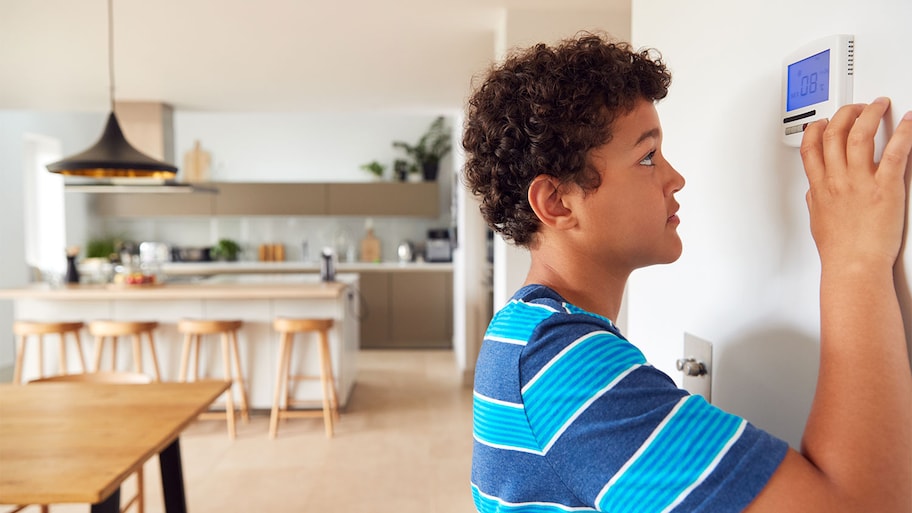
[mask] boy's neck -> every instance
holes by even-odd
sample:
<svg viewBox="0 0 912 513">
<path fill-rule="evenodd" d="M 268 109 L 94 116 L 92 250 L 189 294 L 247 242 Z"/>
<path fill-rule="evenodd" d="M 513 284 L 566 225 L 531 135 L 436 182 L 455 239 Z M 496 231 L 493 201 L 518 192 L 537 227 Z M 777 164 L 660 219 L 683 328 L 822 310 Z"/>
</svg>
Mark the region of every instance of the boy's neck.
<svg viewBox="0 0 912 513">
<path fill-rule="evenodd" d="M 555 252 L 540 248 L 531 250 L 531 264 L 524 285 L 537 284 L 548 286 L 570 303 L 587 311 L 601 315 L 616 322 L 624 290 L 630 272 L 614 272 L 601 266 L 589 265 L 574 255 L 562 255 Z"/>
</svg>

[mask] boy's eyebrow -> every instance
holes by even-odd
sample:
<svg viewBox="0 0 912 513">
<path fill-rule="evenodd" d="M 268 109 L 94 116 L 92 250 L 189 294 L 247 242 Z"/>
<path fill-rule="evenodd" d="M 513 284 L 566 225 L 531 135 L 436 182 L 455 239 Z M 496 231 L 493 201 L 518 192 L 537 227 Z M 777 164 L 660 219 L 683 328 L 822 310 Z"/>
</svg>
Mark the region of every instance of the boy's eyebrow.
<svg viewBox="0 0 912 513">
<path fill-rule="evenodd" d="M 660 128 L 652 128 L 641 135 L 636 141 L 633 146 L 636 147 L 645 140 L 651 138 L 658 138 L 660 132 Z"/>
</svg>

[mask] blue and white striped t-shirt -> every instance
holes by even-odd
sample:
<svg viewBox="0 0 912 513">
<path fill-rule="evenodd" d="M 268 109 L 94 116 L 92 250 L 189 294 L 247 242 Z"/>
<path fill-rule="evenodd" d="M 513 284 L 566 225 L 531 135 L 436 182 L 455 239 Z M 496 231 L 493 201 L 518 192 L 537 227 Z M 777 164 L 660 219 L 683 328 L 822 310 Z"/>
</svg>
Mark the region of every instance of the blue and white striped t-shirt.
<svg viewBox="0 0 912 513">
<path fill-rule="evenodd" d="M 491 320 L 476 366 L 474 405 L 472 488 L 476 507 L 480 512 L 540 513 L 578 511 L 637 512 L 740 512 L 760 492 L 785 455 L 788 444 L 680 389 L 666 375 L 648 364 L 640 351 L 627 341 L 608 319 L 573 306 L 548 287 L 533 285 L 522 288 Z"/>
</svg>

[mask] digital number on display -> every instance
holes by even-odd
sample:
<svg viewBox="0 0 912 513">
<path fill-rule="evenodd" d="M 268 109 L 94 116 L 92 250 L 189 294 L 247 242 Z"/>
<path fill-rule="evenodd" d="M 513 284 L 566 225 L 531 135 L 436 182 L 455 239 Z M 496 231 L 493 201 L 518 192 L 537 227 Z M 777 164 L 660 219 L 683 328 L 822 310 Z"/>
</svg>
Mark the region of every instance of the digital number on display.
<svg viewBox="0 0 912 513">
<path fill-rule="evenodd" d="M 830 49 L 824 51 L 788 66 L 788 87 L 787 110 L 790 111 L 829 100 L 829 93 Z"/>
</svg>

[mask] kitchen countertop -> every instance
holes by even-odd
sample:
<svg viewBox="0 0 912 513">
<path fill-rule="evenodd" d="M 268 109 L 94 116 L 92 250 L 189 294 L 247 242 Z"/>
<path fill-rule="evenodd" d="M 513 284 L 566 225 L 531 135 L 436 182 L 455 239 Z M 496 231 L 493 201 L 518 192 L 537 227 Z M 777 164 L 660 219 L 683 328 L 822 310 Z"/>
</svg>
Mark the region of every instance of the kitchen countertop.
<svg viewBox="0 0 912 513">
<path fill-rule="evenodd" d="M 341 297 L 348 285 L 356 279 L 357 275 L 339 273 L 335 282 L 321 282 L 315 274 L 278 275 L 217 276 L 189 283 L 165 283 L 153 285 L 76 285 L 55 288 L 43 283 L 15 289 L 0 290 L 0 299 L 104 300 L 118 299 L 131 300 L 227 299 L 333 299 Z"/>
<path fill-rule="evenodd" d="M 320 268 L 319 262 L 298 262 L 294 261 L 276 262 L 258 262 L 246 261 L 244 262 L 210 262 L 188 263 L 166 263 L 161 266 L 161 272 L 167 275 L 192 275 L 246 273 L 294 273 L 319 272 Z M 362 262 L 336 263 L 336 271 L 341 273 L 348 272 L 375 272 L 408 271 L 445 272 L 453 270 L 453 262 L 382 262 L 378 263 Z"/>
</svg>

